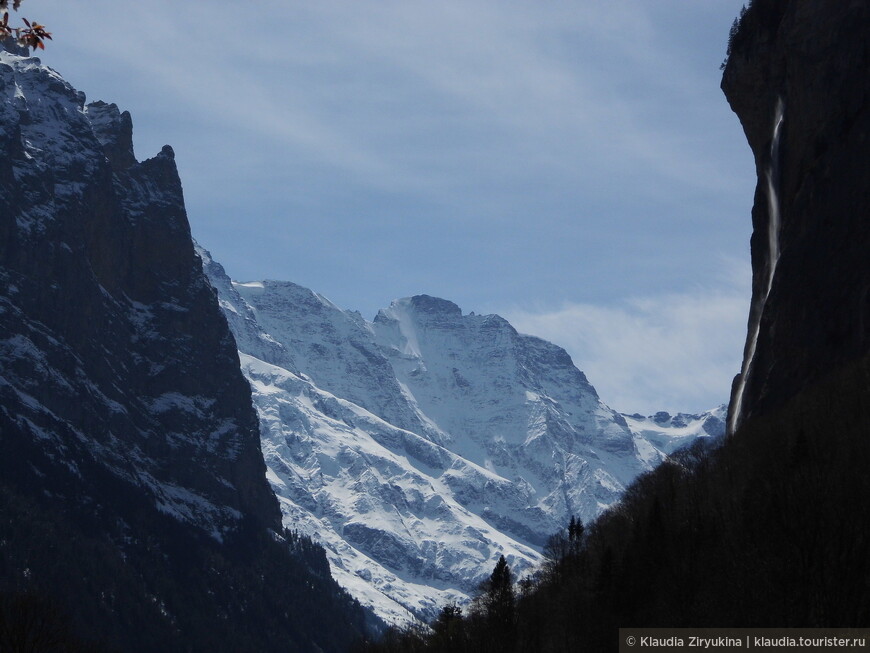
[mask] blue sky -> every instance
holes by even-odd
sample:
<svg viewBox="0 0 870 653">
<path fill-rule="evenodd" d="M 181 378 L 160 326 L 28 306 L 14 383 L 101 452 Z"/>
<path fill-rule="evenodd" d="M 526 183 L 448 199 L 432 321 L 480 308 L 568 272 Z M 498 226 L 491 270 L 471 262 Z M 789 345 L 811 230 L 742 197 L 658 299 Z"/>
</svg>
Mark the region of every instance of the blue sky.
<svg viewBox="0 0 870 653">
<path fill-rule="evenodd" d="M 565 346 L 607 403 L 623 412 L 698 411 L 726 401 L 732 376 L 739 371 L 749 300 L 748 246 L 755 165 L 739 124 L 718 87 L 727 34 L 742 0 L 584 0 L 539 2 L 506 0 L 347 0 L 227 2 L 24 0 L 20 14 L 47 24 L 55 37 L 42 58 L 92 99 L 114 102 L 133 113 L 135 150 L 140 160 L 155 155 L 166 142 L 175 148 L 193 234 L 236 279 L 284 278 L 305 285 L 369 319 L 394 298 L 425 292 L 453 300 L 466 311 L 500 313 L 522 330 Z"/>
</svg>

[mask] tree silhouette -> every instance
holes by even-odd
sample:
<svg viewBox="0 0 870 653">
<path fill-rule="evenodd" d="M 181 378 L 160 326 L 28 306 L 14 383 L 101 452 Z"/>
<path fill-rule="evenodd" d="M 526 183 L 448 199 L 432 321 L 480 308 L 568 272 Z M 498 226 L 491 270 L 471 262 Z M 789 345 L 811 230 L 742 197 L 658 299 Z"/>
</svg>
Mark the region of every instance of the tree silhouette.
<svg viewBox="0 0 870 653">
<path fill-rule="evenodd" d="M 485 650 L 500 651 L 510 650 L 514 634 L 516 601 L 511 570 L 503 555 L 501 554 L 488 580 L 483 583 L 483 593 L 478 599 L 479 611 L 485 626 L 485 637 L 482 643 Z"/>
</svg>

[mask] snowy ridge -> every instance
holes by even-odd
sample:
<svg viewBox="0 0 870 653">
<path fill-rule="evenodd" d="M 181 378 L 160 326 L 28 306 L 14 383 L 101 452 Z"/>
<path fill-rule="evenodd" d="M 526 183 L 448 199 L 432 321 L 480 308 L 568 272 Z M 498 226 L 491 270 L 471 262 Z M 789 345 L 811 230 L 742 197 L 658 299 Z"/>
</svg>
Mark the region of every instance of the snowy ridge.
<svg viewBox="0 0 870 653">
<path fill-rule="evenodd" d="M 726 424 L 727 404 L 722 404 L 716 408 L 700 414 L 689 414 L 679 413 L 675 415 L 662 411 L 650 416 L 643 416 L 639 414 L 623 415 L 632 432 L 647 441 L 659 451 L 669 455 L 699 439 L 707 438 L 713 441 L 724 436 L 726 432 Z"/>
<path fill-rule="evenodd" d="M 286 525 L 316 538 L 325 547 L 336 579 L 364 604 L 392 623 L 433 616 L 445 602 L 466 600 L 503 553 L 514 571 L 521 574 L 540 560 L 540 546 L 574 514 L 587 522 L 618 500 L 630 480 L 659 463 L 674 447 L 696 436 L 679 434 L 670 441 L 656 431 L 656 443 L 603 403 L 564 350 L 538 338 L 518 333 L 506 320 L 494 315 L 466 315 L 452 302 L 423 295 L 395 301 L 369 322 L 355 312 L 345 311 L 308 289 L 286 282 L 233 283 L 203 249 L 198 250 L 240 347 L 240 357 L 260 416 L 262 444 L 270 481 L 281 503 Z"/>
</svg>

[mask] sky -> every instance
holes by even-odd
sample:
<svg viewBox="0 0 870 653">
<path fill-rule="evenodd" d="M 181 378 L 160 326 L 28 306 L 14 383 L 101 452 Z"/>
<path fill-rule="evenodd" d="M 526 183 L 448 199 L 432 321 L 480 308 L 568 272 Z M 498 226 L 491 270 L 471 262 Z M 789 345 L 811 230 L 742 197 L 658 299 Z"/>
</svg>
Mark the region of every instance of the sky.
<svg viewBox="0 0 870 653">
<path fill-rule="evenodd" d="M 346 0 L 229 2 L 24 0 L 19 14 L 46 24 L 54 37 L 41 57 L 91 100 L 111 101 L 132 114 L 137 158 L 148 159 L 169 143 L 175 151 L 193 235 L 236 280 L 281 279 L 299 283 L 370 319 L 395 298 L 424 293 L 453 300 L 466 312 L 499 313 L 519 329 L 565 347 L 607 404 L 623 412 L 698 412 L 725 402 L 743 354 L 750 292 L 749 241 L 755 166 L 741 128 L 718 87 L 728 32 L 743 0 L 438 0 Z"/>
</svg>

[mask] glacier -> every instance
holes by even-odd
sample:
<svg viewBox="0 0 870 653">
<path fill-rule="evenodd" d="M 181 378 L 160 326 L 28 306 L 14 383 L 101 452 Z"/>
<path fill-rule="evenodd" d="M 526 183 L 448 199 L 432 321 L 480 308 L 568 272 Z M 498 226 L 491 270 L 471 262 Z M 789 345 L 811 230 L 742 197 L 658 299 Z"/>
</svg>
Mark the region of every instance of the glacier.
<svg viewBox="0 0 870 653">
<path fill-rule="evenodd" d="M 283 281 L 234 282 L 203 247 L 197 249 L 237 343 L 242 370 L 249 381 L 260 420 L 267 477 L 280 501 L 285 525 L 313 538 L 325 547 L 334 577 L 358 600 L 391 624 L 432 618 L 443 604 L 467 602 L 502 554 L 516 574 L 529 573 L 538 565 L 545 540 L 575 515 L 588 522 L 615 503 L 632 480 L 696 438 L 722 435 L 724 406 L 700 415 L 624 416 L 605 405 L 565 350 L 542 339 L 520 333 L 500 316 L 465 314 L 453 302 L 425 295 L 396 300 L 370 321 L 301 286 Z"/>
</svg>

